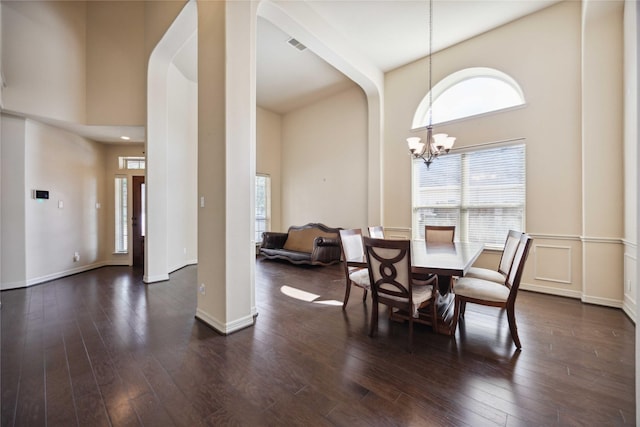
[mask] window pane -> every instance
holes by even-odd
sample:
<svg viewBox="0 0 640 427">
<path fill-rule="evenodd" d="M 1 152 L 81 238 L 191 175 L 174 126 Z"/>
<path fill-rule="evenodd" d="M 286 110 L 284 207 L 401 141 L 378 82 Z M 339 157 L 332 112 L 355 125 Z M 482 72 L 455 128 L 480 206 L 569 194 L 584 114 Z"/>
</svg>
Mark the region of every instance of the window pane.
<svg viewBox="0 0 640 427">
<path fill-rule="evenodd" d="M 145 238 L 146 230 L 146 190 L 145 183 L 141 183 L 141 216 L 140 220 L 141 226 L 141 236 Z"/>
<path fill-rule="evenodd" d="M 497 208 L 495 209 L 470 209 L 468 213 L 469 221 L 468 240 L 472 242 L 481 242 L 487 244 L 503 245 L 509 230 L 523 230 L 522 221 L 524 214 L 523 208 Z"/>
<path fill-rule="evenodd" d="M 466 79 L 450 87 L 433 101 L 433 123 L 440 123 L 456 119 L 467 117 L 520 105 L 524 103 L 520 94 L 515 88 L 508 83 L 498 78 L 486 76 L 479 76 Z"/>
<path fill-rule="evenodd" d="M 270 231 L 270 177 L 266 175 L 257 175 L 255 178 L 255 241 L 258 243 L 262 242 L 262 235 L 264 231 Z"/>
<path fill-rule="evenodd" d="M 119 157 L 119 169 L 131 169 L 136 170 L 145 169 L 146 164 L 145 163 L 145 157 Z"/>
<path fill-rule="evenodd" d="M 414 211 L 416 229 L 414 232 L 415 238 L 420 240 L 424 239 L 424 230 L 426 225 L 445 226 L 458 224 L 460 211 L 458 208 L 419 208 Z M 459 240 L 458 235 L 458 227 L 456 227 L 456 236 L 454 236 L 454 240 Z"/>
<path fill-rule="evenodd" d="M 115 252 L 120 253 L 125 253 L 128 249 L 128 224 L 127 220 L 128 216 L 127 201 L 128 201 L 127 184 L 127 178 L 122 176 L 115 177 Z"/>
<path fill-rule="evenodd" d="M 437 158 L 428 169 L 421 160 L 416 160 L 414 164 L 413 227 L 414 239 L 424 239 L 424 225 L 456 225 L 456 240 L 494 244 L 503 244 L 509 229 L 524 230 L 524 221 L 526 189 L 525 176 L 525 146 L 521 144 L 474 151 L 460 154 L 450 154 Z"/>
</svg>

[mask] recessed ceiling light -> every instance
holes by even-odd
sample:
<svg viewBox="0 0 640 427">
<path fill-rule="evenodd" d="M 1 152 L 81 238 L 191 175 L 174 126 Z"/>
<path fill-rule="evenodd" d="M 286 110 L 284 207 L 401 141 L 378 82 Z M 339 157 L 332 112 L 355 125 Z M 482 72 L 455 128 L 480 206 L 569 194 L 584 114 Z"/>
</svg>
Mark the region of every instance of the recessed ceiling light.
<svg viewBox="0 0 640 427">
<path fill-rule="evenodd" d="M 130 137 L 126 136 L 120 136 L 120 139 L 127 141 L 130 140 Z"/>
</svg>

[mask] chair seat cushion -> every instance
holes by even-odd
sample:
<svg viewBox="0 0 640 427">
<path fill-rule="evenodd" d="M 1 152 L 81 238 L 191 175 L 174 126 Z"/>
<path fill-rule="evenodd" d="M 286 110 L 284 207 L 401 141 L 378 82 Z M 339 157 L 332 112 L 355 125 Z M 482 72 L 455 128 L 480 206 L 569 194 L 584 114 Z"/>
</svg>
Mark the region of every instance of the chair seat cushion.
<svg viewBox="0 0 640 427">
<path fill-rule="evenodd" d="M 509 296 L 510 289 L 505 285 L 491 281 L 473 278 L 465 276 L 459 279 L 456 283 L 454 291 L 456 295 L 464 296 L 465 297 L 497 302 L 506 302 Z"/>
<path fill-rule="evenodd" d="M 366 289 L 370 289 L 370 281 L 368 269 L 364 268 L 359 269 L 354 269 L 349 272 L 349 277 L 351 281 L 357 285 Z"/>
<path fill-rule="evenodd" d="M 476 267 L 471 267 L 464 277 L 481 279 L 489 281 L 496 282 L 503 284 L 507 278 L 502 274 L 497 271 L 489 269 Z"/>
<path fill-rule="evenodd" d="M 419 312 L 418 312 L 420 305 L 431 298 L 433 293 L 433 289 L 432 285 L 412 285 L 412 292 L 413 300 L 412 313 L 415 318 L 419 317 Z M 397 301 L 403 302 L 407 302 L 407 298 L 403 298 L 398 296 L 388 295 L 384 295 L 384 298 Z M 383 289 L 386 285 L 382 285 Z"/>
</svg>

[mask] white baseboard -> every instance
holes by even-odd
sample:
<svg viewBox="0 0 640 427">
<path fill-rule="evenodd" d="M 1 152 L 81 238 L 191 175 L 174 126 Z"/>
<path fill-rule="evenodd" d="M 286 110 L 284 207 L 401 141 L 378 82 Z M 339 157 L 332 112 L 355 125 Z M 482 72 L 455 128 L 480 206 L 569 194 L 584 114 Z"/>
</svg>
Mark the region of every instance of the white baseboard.
<svg viewBox="0 0 640 427">
<path fill-rule="evenodd" d="M 583 297 L 582 293 L 578 291 L 559 289 L 559 288 L 543 286 L 525 283 L 520 283 L 520 289 L 534 292 L 553 295 L 579 299 Z"/>
<path fill-rule="evenodd" d="M 609 298 L 596 297 L 584 295 L 582 297 L 582 302 L 587 303 L 604 306 L 615 308 L 623 308 L 623 301 L 611 299 Z"/>
<path fill-rule="evenodd" d="M 579 299 L 585 303 L 615 308 L 623 308 L 623 301 L 607 298 L 597 297 L 585 295 L 582 292 L 570 290 L 565 290 L 553 287 L 548 287 L 536 285 L 521 283 L 520 289 L 524 290 L 553 295 Z"/>
<path fill-rule="evenodd" d="M 637 307 L 635 301 L 633 301 L 629 298 L 625 296 L 625 297 L 622 308 L 623 310 L 627 315 L 633 322 L 635 324 L 637 324 L 636 319 L 636 311 Z"/>
<path fill-rule="evenodd" d="M 169 280 L 169 275 L 167 274 L 161 274 L 157 275 L 151 276 L 144 275 L 143 278 L 143 282 L 146 283 L 153 283 L 158 282 L 165 281 Z"/>
<path fill-rule="evenodd" d="M 18 281 L 2 283 L 0 287 L 1 290 L 8 290 L 22 288 L 27 286 L 27 282 L 23 280 L 19 281 Z"/>
<path fill-rule="evenodd" d="M 3 283 L 0 287 L 3 290 L 7 290 L 28 287 L 61 278 L 106 266 L 123 265 L 128 265 L 127 263 L 123 264 L 118 262 L 104 261 L 88 264 L 87 264 L 74 268 L 41 276 L 27 279 L 26 281 L 22 281 Z"/>
<path fill-rule="evenodd" d="M 169 268 L 169 274 L 170 274 L 187 266 L 197 264 L 197 259 L 193 260 L 189 260 L 179 264 L 174 265 L 173 267 Z"/>
<path fill-rule="evenodd" d="M 224 335 L 227 335 L 254 325 L 254 316 L 252 315 L 241 318 L 226 324 L 217 320 L 204 311 L 198 308 L 195 317 L 208 325 L 218 332 Z"/>
</svg>

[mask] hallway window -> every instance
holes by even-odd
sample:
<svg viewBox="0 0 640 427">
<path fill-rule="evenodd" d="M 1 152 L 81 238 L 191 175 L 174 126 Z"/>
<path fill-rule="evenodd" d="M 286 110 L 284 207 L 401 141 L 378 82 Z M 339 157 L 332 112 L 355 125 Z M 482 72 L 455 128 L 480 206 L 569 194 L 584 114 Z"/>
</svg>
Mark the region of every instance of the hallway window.
<svg viewBox="0 0 640 427">
<path fill-rule="evenodd" d="M 270 196 L 270 176 L 263 174 L 257 174 L 255 178 L 255 239 L 256 243 L 262 243 L 262 233 L 270 230 L 271 205 Z"/>
<path fill-rule="evenodd" d="M 119 168 L 121 169 L 140 170 L 144 170 L 146 167 L 145 157 L 119 157 Z"/>
<path fill-rule="evenodd" d="M 128 216 L 128 201 L 127 180 L 127 176 L 116 176 L 115 179 L 115 253 L 127 253 L 128 249 L 128 224 L 127 220 Z"/>
</svg>

